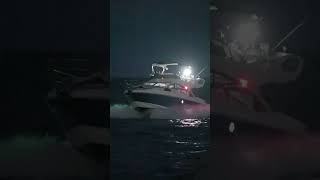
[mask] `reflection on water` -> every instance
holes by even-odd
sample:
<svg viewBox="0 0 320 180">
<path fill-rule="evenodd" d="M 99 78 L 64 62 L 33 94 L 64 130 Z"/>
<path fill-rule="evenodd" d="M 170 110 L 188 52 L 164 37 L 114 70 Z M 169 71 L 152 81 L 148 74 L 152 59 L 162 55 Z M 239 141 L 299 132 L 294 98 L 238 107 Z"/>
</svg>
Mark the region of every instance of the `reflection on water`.
<svg viewBox="0 0 320 180">
<path fill-rule="evenodd" d="M 178 119 L 174 120 L 169 120 L 170 123 L 174 123 L 176 127 L 198 127 L 198 126 L 207 124 L 207 121 L 204 119 Z"/>
<path fill-rule="evenodd" d="M 196 155 L 207 150 L 209 145 L 209 134 L 208 119 L 202 119 L 131 119 L 112 119 L 111 121 L 113 142 L 111 148 L 111 165 L 112 179 L 175 179 L 176 177 L 191 173 L 193 169 L 193 165 L 191 162 Z"/>
</svg>

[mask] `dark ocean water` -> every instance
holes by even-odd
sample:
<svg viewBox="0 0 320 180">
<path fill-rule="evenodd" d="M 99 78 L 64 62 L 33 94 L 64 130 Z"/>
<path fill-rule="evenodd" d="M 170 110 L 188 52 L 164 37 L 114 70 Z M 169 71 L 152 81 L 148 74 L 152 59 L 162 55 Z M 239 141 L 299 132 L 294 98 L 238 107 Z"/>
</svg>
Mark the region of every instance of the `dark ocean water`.
<svg viewBox="0 0 320 180">
<path fill-rule="evenodd" d="M 111 123 L 112 137 L 110 170 L 112 179 L 116 180 L 133 179 L 157 179 L 161 180 L 174 179 L 178 179 L 192 173 L 194 169 L 194 160 L 200 152 L 205 152 L 209 146 L 209 137 L 210 133 L 209 126 L 209 117 L 203 117 L 196 119 L 172 119 L 168 118 L 164 119 L 139 119 L 135 117 L 131 117 L 128 111 L 128 117 L 123 118 L 111 117 Z M 128 108 L 125 104 L 125 100 L 122 93 L 126 86 L 125 79 L 119 79 L 112 82 L 112 91 L 111 108 Z M 196 94 L 201 97 L 209 101 L 209 88 L 205 88 Z"/>
</svg>

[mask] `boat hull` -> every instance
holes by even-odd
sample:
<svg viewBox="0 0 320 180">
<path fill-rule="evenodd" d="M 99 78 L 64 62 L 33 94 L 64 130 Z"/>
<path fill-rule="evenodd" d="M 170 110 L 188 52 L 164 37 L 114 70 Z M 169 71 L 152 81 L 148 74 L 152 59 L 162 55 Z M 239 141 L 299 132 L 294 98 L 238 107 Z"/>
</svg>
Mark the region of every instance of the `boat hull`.
<svg viewBox="0 0 320 180">
<path fill-rule="evenodd" d="M 180 96 L 176 96 L 175 94 L 171 94 L 167 92 L 163 92 L 151 90 L 138 90 L 136 91 L 135 90 L 127 92 L 127 96 L 129 101 L 129 103 L 133 108 L 140 109 L 164 109 L 172 107 L 191 106 L 195 105 L 206 104 L 204 100 L 201 99 L 196 97 Z"/>
</svg>

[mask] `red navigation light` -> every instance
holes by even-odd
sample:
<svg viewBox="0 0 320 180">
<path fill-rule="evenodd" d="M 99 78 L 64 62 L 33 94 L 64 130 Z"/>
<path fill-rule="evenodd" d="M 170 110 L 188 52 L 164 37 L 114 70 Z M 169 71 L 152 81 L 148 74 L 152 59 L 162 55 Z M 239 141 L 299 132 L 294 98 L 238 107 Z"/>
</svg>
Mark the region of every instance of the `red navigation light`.
<svg viewBox="0 0 320 180">
<path fill-rule="evenodd" d="M 188 90 L 188 86 L 184 86 L 184 89 L 187 90 Z"/>
<path fill-rule="evenodd" d="M 244 88 L 248 88 L 248 80 L 241 78 L 239 79 L 240 87 Z"/>
</svg>

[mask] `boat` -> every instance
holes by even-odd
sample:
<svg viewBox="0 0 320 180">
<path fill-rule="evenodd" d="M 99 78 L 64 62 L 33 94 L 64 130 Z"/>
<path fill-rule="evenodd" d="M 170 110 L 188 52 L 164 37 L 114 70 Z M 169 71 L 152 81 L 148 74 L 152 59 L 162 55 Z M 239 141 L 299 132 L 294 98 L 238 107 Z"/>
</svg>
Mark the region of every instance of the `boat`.
<svg viewBox="0 0 320 180">
<path fill-rule="evenodd" d="M 153 63 L 152 66 L 152 72 L 148 80 L 139 85 L 125 91 L 126 96 L 131 107 L 138 111 L 142 111 L 150 109 L 166 109 L 172 107 L 181 106 L 185 106 L 202 105 L 206 104 L 205 100 L 198 97 L 191 91 L 195 88 L 201 88 L 205 85 L 205 80 L 200 77 L 201 72 L 196 75 L 193 74 L 192 66 L 180 65 L 177 63 Z"/>
<path fill-rule="evenodd" d="M 212 59 L 211 64 L 211 68 L 213 85 L 211 109 L 211 142 L 214 148 L 202 153 L 196 161 L 199 168 L 195 175 L 195 179 L 211 179 L 214 177 L 217 179 L 236 179 L 240 177 L 255 179 L 263 174 L 272 174 L 275 166 L 279 164 L 295 168 L 300 166 L 292 166 L 292 161 L 288 161 L 280 152 L 292 153 L 292 148 L 288 146 L 288 140 L 281 144 L 285 144 L 282 148 L 278 148 L 279 140 L 282 137 L 297 136 L 305 135 L 308 129 L 304 123 L 284 113 L 276 111 L 269 103 L 262 92 L 265 85 L 272 84 L 278 84 L 282 85 L 297 80 L 302 70 L 303 64 L 303 58 L 285 51 L 275 51 L 275 48 L 271 49 L 264 43 L 256 46 L 252 46 L 244 51 L 237 47 L 236 42 L 226 40 L 225 34 L 220 37 L 215 35 L 211 42 L 212 48 L 211 55 Z M 212 11 L 217 11 L 217 7 L 211 7 Z M 233 173 L 228 172 L 231 166 Z M 284 146 L 286 151 L 282 150 Z"/>
<path fill-rule="evenodd" d="M 200 180 L 211 179 L 239 179 L 239 177 L 250 179 L 258 179 L 263 176 L 267 179 L 276 179 L 286 177 L 290 178 L 297 174 L 304 175 L 314 171 L 318 171 L 318 166 L 317 162 L 318 157 L 309 144 L 308 127 L 305 123 L 276 110 L 267 101 L 262 92 L 263 87 L 269 84 L 277 84 L 285 86 L 288 83 L 296 81 L 302 70 L 304 60 L 300 57 L 291 53 L 276 51 L 276 47 L 284 41 L 282 40 L 272 49 L 268 50 L 267 46 L 263 45 L 264 50 L 252 48 L 251 50 L 255 50 L 260 53 L 247 53 L 250 51 L 237 51 L 235 45 L 216 36 L 212 43 L 212 49 L 211 56 L 213 57 L 211 70 L 212 74 L 213 86 L 211 116 L 212 121 L 210 130 L 212 134 L 211 142 L 213 145 L 211 149 L 201 155 L 197 160 L 199 167 L 194 179 Z M 212 5 L 210 9 L 214 15 L 212 20 L 217 20 L 217 11 L 221 11 L 216 6 Z M 308 170 L 302 167 L 306 165 Z M 300 147 L 298 151 L 295 147 Z"/>
<path fill-rule="evenodd" d="M 102 100 L 109 100 L 109 92 L 108 73 L 103 69 L 99 69 L 102 63 L 100 59 L 94 59 L 93 55 L 90 56 L 85 54 L 78 57 L 74 57 L 63 54 L 59 56 L 48 60 L 49 68 L 49 73 L 51 81 L 51 88 L 48 94 L 48 100 L 56 99 L 61 95 L 70 97 L 74 99 Z"/>
<path fill-rule="evenodd" d="M 252 82 L 257 87 L 270 83 L 286 83 L 292 81 L 294 81 L 298 78 L 302 71 L 304 59 L 294 54 L 286 52 L 278 51 L 280 52 L 268 52 L 268 49 L 262 50 L 257 48 L 253 48 L 249 50 L 243 51 L 238 51 L 234 49 L 231 42 L 227 44 L 223 44 L 217 41 L 213 41 L 213 45 L 215 49 L 213 53 L 213 57 L 212 66 L 215 72 L 219 73 L 223 73 L 229 76 L 237 78 L 246 78 Z"/>
<path fill-rule="evenodd" d="M 103 129 L 108 127 L 110 123 L 106 120 L 106 116 L 108 116 L 107 105 L 109 98 L 109 86 L 107 74 L 105 70 L 98 70 L 98 65 L 94 64 L 100 62 L 98 60 L 85 56 L 82 58 L 68 58 L 70 57 L 63 54 L 57 58 L 50 58 L 48 62 L 49 65 L 48 72 L 51 81 L 51 85 L 47 95 L 47 100 L 50 111 L 51 111 L 52 119 L 61 124 L 59 130 L 59 136 L 66 137 L 66 130 L 79 125 L 88 125 Z M 58 130 L 52 129 L 52 133 Z"/>
<path fill-rule="evenodd" d="M 272 48 L 270 46 L 268 42 L 260 41 L 258 37 L 263 18 L 260 18 L 255 15 L 246 15 L 243 21 L 235 21 L 240 24 L 238 30 L 234 20 L 232 24 L 224 23 L 228 16 L 222 16 L 220 9 L 213 7 L 210 8 L 215 21 L 221 20 L 220 28 L 215 28 L 211 42 L 211 69 L 213 85 L 211 109 L 212 116 L 215 121 L 215 126 L 212 127 L 216 137 L 220 133 L 224 135 L 235 135 L 248 134 L 251 130 L 254 135 L 257 129 L 269 129 L 265 132 L 282 132 L 303 133 L 307 128 L 303 123 L 277 110 L 271 105 L 269 100 L 274 94 L 269 95 L 265 93 L 264 88 L 271 84 L 281 85 L 285 88 L 286 84 L 296 81 L 299 77 L 303 69 L 304 59 L 297 55 L 287 52 L 287 48 L 278 51 L 278 47 L 304 23 L 299 24 L 282 39 Z M 220 132 L 223 128 L 224 133 Z"/>
<path fill-rule="evenodd" d="M 59 96 L 62 95 L 66 95 L 72 98 L 77 99 L 99 100 L 103 99 L 104 100 L 108 100 L 109 96 L 108 82 L 107 81 L 103 73 L 98 72 L 96 73 L 91 74 L 87 76 L 79 76 L 65 72 L 55 69 L 53 69 L 52 72 L 59 76 L 61 76 L 60 80 L 57 80 L 54 88 L 52 88 L 48 94 L 48 99 L 55 99 Z"/>
<path fill-rule="evenodd" d="M 303 25 L 303 22 L 294 27 L 286 36 L 276 43 L 274 47 L 270 47 L 270 43 L 261 39 L 261 30 L 264 23 L 263 18 L 256 15 L 239 13 L 235 14 L 229 12 L 225 13 L 213 5 L 210 9 L 212 13 L 212 17 L 215 18 L 214 25 L 220 27 L 214 29 L 213 36 L 211 42 L 211 69 L 214 85 L 214 93 L 225 92 L 229 100 L 234 99 L 232 106 L 235 104 L 243 104 L 245 108 L 255 111 L 272 111 L 272 109 L 265 99 L 265 95 L 264 88 L 270 84 L 283 85 L 296 81 L 299 77 L 302 71 L 304 63 L 304 59 L 296 54 L 291 53 L 283 46 L 282 50 L 278 50 L 283 43 L 288 38 Z M 228 21 L 229 18 L 235 18 L 239 16 L 243 17 L 237 21 Z M 221 98 L 221 95 L 212 95 L 216 99 Z"/>
</svg>

